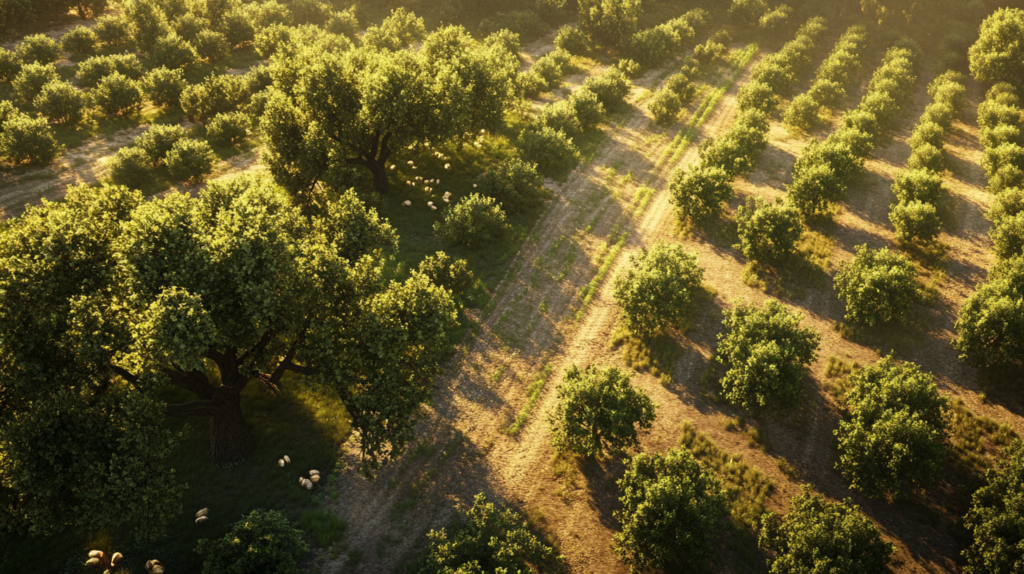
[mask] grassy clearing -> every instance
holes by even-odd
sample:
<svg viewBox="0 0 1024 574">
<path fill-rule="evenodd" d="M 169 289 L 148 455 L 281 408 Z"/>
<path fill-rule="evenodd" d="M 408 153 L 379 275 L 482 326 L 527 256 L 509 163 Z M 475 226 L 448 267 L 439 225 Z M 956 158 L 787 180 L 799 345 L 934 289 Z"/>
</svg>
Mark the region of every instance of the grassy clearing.
<svg viewBox="0 0 1024 574">
<path fill-rule="evenodd" d="M 671 336 L 662 333 L 652 337 L 637 337 L 628 331 L 620 319 L 613 331 L 611 338 L 611 348 L 621 348 L 623 360 L 629 367 L 639 371 L 647 371 L 659 379 L 664 386 L 672 383 L 671 374 L 674 370 L 677 361 L 682 353 L 680 346 Z"/>
<path fill-rule="evenodd" d="M 518 435 L 526 424 L 537 402 L 544 387 L 551 376 L 553 368 L 550 364 L 546 364 L 527 389 L 528 400 L 512 423 L 503 430 L 504 434 L 514 437 Z"/>
<path fill-rule="evenodd" d="M 955 398 L 948 403 L 946 417 L 949 430 L 949 443 L 962 467 L 980 472 L 987 468 L 1001 447 L 1005 446 L 1018 436 L 1008 425 L 999 423 L 988 417 L 976 415 L 967 408 L 961 398 Z"/>
<path fill-rule="evenodd" d="M 797 243 L 795 253 L 772 266 L 756 262 L 749 263 L 744 270 L 742 280 L 747 285 L 778 296 L 796 300 L 806 297 L 808 287 L 823 288 L 827 285 L 829 265 L 835 242 L 835 237 L 826 235 L 822 232 L 808 229 L 804 231 Z"/>
<path fill-rule="evenodd" d="M 574 315 L 576 320 L 582 319 L 584 312 L 607 275 L 628 236 L 626 232 L 620 232 L 621 224 L 618 224 L 613 230 L 599 252 L 595 262 L 598 267 L 598 271 L 588 284 L 583 287 L 580 292 L 581 302 Z"/>
</svg>

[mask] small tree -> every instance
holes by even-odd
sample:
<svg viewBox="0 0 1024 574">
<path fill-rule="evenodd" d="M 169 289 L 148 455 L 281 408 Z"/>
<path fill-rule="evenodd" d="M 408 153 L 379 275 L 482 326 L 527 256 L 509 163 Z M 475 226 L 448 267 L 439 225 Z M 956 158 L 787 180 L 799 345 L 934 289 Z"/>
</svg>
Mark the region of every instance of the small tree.
<svg viewBox="0 0 1024 574">
<path fill-rule="evenodd" d="M 131 33 L 128 22 L 123 16 L 117 15 L 118 16 L 108 14 L 97 18 L 94 30 L 100 42 L 107 45 L 118 46 L 122 45 L 131 38 Z"/>
<path fill-rule="evenodd" d="M 663 88 L 655 92 L 648 105 L 648 108 L 656 122 L 663 125 L 667 125 L 675 122 L 682 108 L 682 100 L 678 94 L 670 90 Z"/>
<path fill-rule="evenodd" d="M 505 238 L 511 230 L 507 217 L 500 204 L 493 198 L 474 193 L 459 201 L 447 211 L 443 222 L 435 222 L 434 227 L 435 234 L 445 243 L 472 246 L 487 245 Z"/>
<path fill-rule="evenodd" d="M 993 249 L 997 257 L 1001 259 L 1009 259 L 1017 256 L 1024 255 L 1024 213 L 1019 213 L 1012 217 L 1005 217 L 996 225 L 989 232 L 993 242 Z"/>
<path fill-rule="evenodd" d="M 688 171 L 681 168 L 672 174 L 669 185 L 670 191 L 677 215 L 682 222 L 697 222 L 709 220 L 718 217 L 723 211 L 723 202 L 728 201 L 733 195 L 732 179 L 726 171 L 719 167 L 698 166 Z"/>
<path fill-rule="evenodd" d="M 570 366 L 557 389 L 559 402 L 549 419 L 552 429 L 552 444 L 555 449 L 591 457 L 600 456 L 607 450 L 615 452 L 638 447 L 637 428 L 649 429 L 654 421 L 656 406 L 646 393 L 630 384 L 630 374 L 615 367 L 600 369 L 592 365 L 582 372 L 575 366 Z"/>
<path fill-rule="evenodd" d="M 60 47 L 53 39 L 43 34 L 35 34 L 23 38 L 22 42 L 18 44 L 17 51 L 18 55 L 25 64 L 40 64 L 44 65 L 53 63 L 60 59 L 62 55 Z"/>
<path fill-rule="evenodd" d="M 194 46 L 175 32 L 172 32 L 158 39 L 155 44 L 149 52 L 152 65 L 172 69 L 183 68 L 194 64 L 199 60 L 199 56 Z"/>
<path fill-rule="evenodd" d="M 898 173 L 891 188 L 892 191 L 899 201 L 906 203 L 917 201 L 934 205 L 939 201 L 942 191 L 942 177 L 938 173 L 921 170 L 907 170 Z"/>
<path fill-rule="evenodd" d="M 915 200 L 908 203 L 901 202 L 892 206 L 889 214 L 889 218 L 894 227 L 897 238 L 904 243 L 922 242 L 927 243 L 933 242 L 938 236 L 941 230 L 941 221 L 934 205 Z"/>
<path fill-rule="evenodd" d="M 51 82 L 44 87 L 34 101 L 34 109 L 53 122 L 59 124 L 76 124 L 83 119 L 87 97 L 68 82 Z"/>
<path fill-rule="evenodd" d="M 31 105 L 44 86 L 52 82 L 59 81 L 60 79 L 55 67 L 51 64 L 39 64 L 31 63 L 23 66 L 12 82 L 13 91 L 20 101 L 27 105 Z"/>
<path fill-rule="evenodd" d="M 155 105 L 163 107 L 170 107 L 180 105 L 182 92 L 188 85 L 184 78 L 184 72 L 180 69 L 169 69 L 165 67 L 159 67 L 150 71 L 141 82 L 141 87 L 146 98 Z"/>
<path fill-rule="evenodd" d="M 1017 571 L 1024 557 L 1024 489 L 1024 441 L 1016 439 L 1004 448 L 994 467 L 986 471 L 985 484 L 973 494 L 971 507 L 964 519 L 964 527 L 973 534 L 973 543 L 961 553 L 967 561 L 964 574 L 1009 574 Z"/>
<path fill-rule="evenodd" d="M 753 109 L 762 111 L 767 114 L 771 114 L 777 110 L 779 103 L 778 99 L 772 87 L 765 83 L 757 81 L 751 81 L 743 86 L 738 93 L 738 102 L 741 110 Z"/>
<path fill-rule="evenodd" d="M 1024 257 L 1018 257 L 998 262 L 990 272 L 987 281 L 979 285 L 976 290 L 961 307 L 955 327 L 958 336 L 953 342 L 953 347 L 960 352 L 960 359 L 978 367 L 994 367 L 1024 364 Z"/>
<path fill-rule="evenodd" d="M 10 82 L 18 75 L 22 68 L 23 63 L 16 53 L 4 48 L 0 48 L 0 82 Z"/>
<path fill-rule="evenodd" d="M 505 160 L 495 169 L 488 171 L 481 179 L 479 185 L 479 192 L 496 200 L 510 213 L 517 213 L 539 206 L 550 194 L 543 185 L 543 178 L 537 174 L 536 164 L 526 162 L 519 158 L 513 157 Z"/>
<path fill-rule="evenodd" d="M 871 325 L 893 321 L 903 317 L 913 303 L 920 299 L 920 292 L 917 282 L 918 273 L 909 258 L 902 253 L 892 252 L 887 248 L 873 250 L 864 245 L 856 246 L 856 253 L 853 260 L 840 263 L 835 279 L 835 286 L 838 296 L 846 302 L 846 319 Z"/>
<path fill-rule="evenodd" d="M 231 531 L 220 539 L 200 539 L 195 551 L 204 557 L 202 574 L 299 574 L 298 561 L 308 553 L 309 549 L 303 538 L 302 532 L 293 526 L 281 511 L 257 509 L 233 525 Z"/>
<path fill-rule="evenodd" d="M 187 133 L 182 126 L 173 124 L 154 124 L 134 141 L 134 147 L 144 150 L 152 165 L 156 166 L 160 165 L 177 142 L 185 138 Z"/>
<path fill-rule="evenodd" d="M 474 279 L 473 273 L 469 270 L 467 261 L 463 259 L 453 259 L 442 251 L 438 251 L 433 255 L 429 255 L 418 265 L 418 271 L 430 279 L 432 283 L 450 290 L 455 296 L 463 295 L 468 288 L 472 286 Z"/>
<path fill-rule="evenodd" d="M 1006 190 L 996 196 L 995 200 L 986 217 L 991 220 L 994 224 L 998 225 L 1005 220 L 1016 216 L 1024 211 L 1024 189 L 1015 188 Z"/>
<path fill-rule="evenodd" d="M 146 69 L 135 54 L 115 54 L 111 55 L 93 56 L 78 64 L 76 76 L 81 84 L 87 87 L 95 87 L 101 79 L 115 72 L 119 73 L 133 80 L 141 79 L 146 74 Z"/>
<path fill-rule="evenodd" d="M 225 147 L 234 146 L 240 144 L 248 136 L 247 127 L 250 123 L 248 118 L 243 112 L 219 113 L 211 120 L 207 126 L 207 136 L 210 142 L 215 145 Z"/>
<path fill-rule="evenodd" d="M 803 485 L 801 494 L 790 500 L 790 511 L 783 518 L 771 512 L 763 515 L 759 546 L 773 554 L 768 562 L 770 574 L 837 572 L 847 574 L 878 574 L 889 572 L 895 547 L 882 539 L 876 527 L 849 498 L 839 502 L 830 502 L 822 496 L 813 494 L 811 485 Z"/>
<path fill-rule="evenodd" d="M 836 429 L 841 457 L 836 466 L 854 489 L 873 497 L 904 498 L 912 492 L 934 486 L 943 476 L 947 450 L 943 443 L 946 427 L 943 411 L 948 399 L 939 394 L 931 375 L 920 371 L 918 365 L 907 362 L 897 363 L 891 355 L 849 376 L 853 387 L 845 399 L 851 416 Z"/>
<path fill-rule="evenodd" d="M 212 62 L 220 59 L 230 54 L 231 46 L 224 34 L 210 29 L 204 29 L 197 34 L 193 43 L 197 54 L 200 59 L 206 60 Z"/>
<path fill-rule="evenodd" d="M 92 29 L 82 26 L 77 26 L 65 34 L 61 38 L 61 47 L 64 51 L 76 54 L 90 54 L 94 52 L 98 43 L 98 39 L 95 33 Z"/>
<path fill-rule="evenodd" d="M 719 481 L 711 471 L 699 464 L 685 448 L 669 449 L 665 455 L 640 453 L 628 461 L 624 477 L 618 483 L 623 509 L 613 514 L 622 526 L 622 531 L 614 535 L 616 554 L 636 573 L 672 567 L 677 571 L 700 569 L 715 559 L 718 535 L 721 528 L 721 520 L 726 514 L 726 496 Z"/>
<path fill-rule="evenodd" d="M 116 184 L 125 186 L 132 189 L 139 189 L 151 180 L 153 169 L 153 161 L 146 151 L 136 146 L 129 146 L 119 149 L 109 163 L 109 176 L 111 181 Z"/>
<path fill-rule="evenodd" d="M 0 156 L 10 163 L 16 165 L 27 164 L 40 165 L 49 164 L 62 151 L 63 146 L 58 143 L 52 129 L 44 118 L 32 118 L 25 114 L 18 113 L 8 118 L 2 125 L 2 132 L 0 132 Z"/>
<path fill-rule="evenodd" d="M 548 127 L 526 128 L 520 135 L 517 144 L 521 157 L 526 161 L 536 164 L 538 171 L 547 175 L 553 175 L 570 170 L 580 160 L 580 153 L 573 140 L 562 131 L 557 131 Z"/>
<path fill-rule="evenodd" d="M 740 241 L 739 247 L 747 259 L 760 262 L 771 262 L 778 261 L 793 252 L 796 244 L 804 231 L 799 212 L 796 208 L 779 199 L 772 203 L 759 199 L 750 199 L 746 206 L 738 206 L 736 219 Z"/>
<path fill-rule="evenodd" d="M 937 173 L 942 173 L 945 168 L 945 161 L 943 157 L 942 150 L 938 147 L 929 143 L 921 143 L 913 150 L 908 162 L 909 169 L 914 170 L 926 170 Z"/>
<path fill-rule="evenodd" d="M 207 142 L 189 138 L 184 138 L 177 141 L 168 153 L 165 160 L 169 172 L 172 178 L 178 181 L 189 182 L 195 182 L 201 180 L 211 173 L 216 156 Z"/>
<path fill-rule="evenodd" d="M 578 4 L 579 20 L 579 28 L 589 39 L 591 44 L 606 47 L 614 47 L 624 43 L 635 33 L 639 30 L 640 20 L 643 14 L 640 0 L 580 0 Z"/>
<path fill-rule="evenodd" d="M 682 329 L 694 303 L 695 292 L 701 287 L 704 271 L 699 265 L 695 255 L 684 250 L 682 246 L 676 244 L 656 243 L 650 250 L 644 249 L 639 253 L 630 256 L 630 266 L 617 275 L 614 282 L 614 297 L 622 311 L 622 319 L 631 332 L 640 336 L 649 336 L 671 327 Z"/>
<path fill-rule="evenodd" d="M 101 112 L 109 116 L 130 116 L 141 108 L 143 101 L 142 91 L 137 82 L 115 71 L 114 73 L 103 78 L 91 92 L 92 102 Z"/>
<path fill-rule="evenodd" d="M 763 15 L 767 13 L 769 9 L 765 0 L 733 0 L 728 12 L 729 16 L 736 24 L 744 26 L 753 26 L 758 24 Z"/>
<path fill-rule="evenodd" d="M 555 46 L 559 49 L 562 49 L 572 54 L 577 54 L 581 55 L 587 52 L 587 39 L 585 35 L 578 27 L 569 25 L 563 25 L 559 30 L 554 42 Z"/>
<path fill-rule="evenodd" d="M 969 49 L 971 74 L 980 82 L 1020 81 L 1024 76 L 1024 47 L 1018 42 L 1008 41 L 1008 39 L 1024 37 L 1024 10 L 1013 8 L 1004 8 L 998 10 L 987 18 L 981 27 L 979 40 Z"/>
<path fill-rule="evenodd" d="M 458 518 L 448 529 L 432 530 L 427 534 L 428 546 L 415 570 L 416 574 L 449 574 L 457 572 L 527 572 L 532 570 L 526 563 L 560 562 L 562 558 L 555 550 L 538 539 L 527 527 L 524 518 L 512 509 L 486 502 L 486 497 L 482 493 L 475 496 L 473 506 L 466 510 L 456 507 Z"/>
<path fill-rule="evenodd" d="M 728 369 L 720 381 L 726 400 L 753 412 L 766 407 L 776 408 L 794 406 L 803 395 L 802 383 L 807 367 L 815 360 L 821 337 L 813 329 L 800 327 L 802 315 L 791 311 L 775 300 L 769 300 L 761 309 L 751 304 L 740 304 L 724 312 L 725 331 L 719 334 L 714 360 Z"/>
<path fill-rule="evenodd" d="M 237 76 L 232 76 L 215 74 L 205 78 L 202 82 L 188 86 L 183 90 L 180 99 L 182 107 L 188 117 L 196 121 L 206 123 L 219 113 L 226 113 L 234 111 L 240 102 L 245 99 L 244 86 L 244 80 Z"/>
</svg>

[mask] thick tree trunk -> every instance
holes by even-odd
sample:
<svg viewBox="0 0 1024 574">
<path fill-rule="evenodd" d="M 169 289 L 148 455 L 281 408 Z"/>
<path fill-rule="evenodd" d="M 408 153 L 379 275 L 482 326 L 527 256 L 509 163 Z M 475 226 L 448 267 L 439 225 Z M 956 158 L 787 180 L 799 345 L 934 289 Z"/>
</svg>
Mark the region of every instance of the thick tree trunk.
<svg viewBox="0 0 1024 574">
<path fill-rule="evenodd" d="M 389 183 L 385 163 L 385 158 L 368 162 L 367 166 L 371 171 L 373 179 L 373 186 L 375 191 L 383 195 L 389 193 Z"/>
<path fill-rule="evenodd" d="M 241 407 L 239 390 L 222 387 L 217 388 L 212 402 L 217 406 L 217 412 L 210 417 L 210 447 L 209 458 L 214 464 L 221 465 L 232 464 L 243 461 L 250 457 L 254 451 L 254 440 L 246 424 Z"/>
</svg>

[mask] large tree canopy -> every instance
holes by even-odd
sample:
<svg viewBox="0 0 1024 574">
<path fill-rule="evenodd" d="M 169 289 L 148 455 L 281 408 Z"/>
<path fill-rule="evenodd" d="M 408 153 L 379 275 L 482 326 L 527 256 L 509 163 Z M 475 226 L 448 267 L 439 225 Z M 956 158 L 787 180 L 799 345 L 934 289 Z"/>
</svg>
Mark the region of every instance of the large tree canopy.
<svg viewBox="0 0 1024 574">
<path fill-rule="evenodd" d="M 1024 80 L 1024 10 L 1016 8 L 1003 8 L 990 15 L 981 26 L 979 39 L 969 50 L 971 72 L 978 81 L 992 83 L 1004 81 L 1017 82 Z"/>
<path fill-rule="evenodd" d="M 0 231 L 0 496 L 13 516 L 2 521 L 5 526 L 30 525 L 41 530 L 74 525 L 85 530 L 127 523 L 158 523 L 176 501 L 177 485 L 161 463 L 175 439 L 159 428 L 160 415 L 210 418 L 211 461 L 222 465 L 247 458 L 255 446 L 243 416 L 239 393 L 254 380 L 275 391 L 288 371 L 299 373 L 307 383 L 335 389 L 345 402 L 369 470 L 397 453 L 412 434 L 414 414 L 426 399 L 457 315 L 450 294 L 416 271 L 406 282 L 387 282 L 382 276 L 383 265 L 398 244 L 395 231 L 349 191 L 311 215 L 304 215 L 289 196 L 266 179 L 243 177 L 210 185 L 195 198 L 175 193 L 151 202 L 125 187 L 71 188 L 63 202 L 32 207 Z M 192 402 L 162 405 L 155 393 L 168 383 L 194 394 Z"/>
<path fill-rule="evenodd" d="M 277 181 L 294 192 L 310 191 L 334 169 L 346 166 L 362 166 L 372 173 L 375 189 L 382 194 L 388 190 L 386 162 L 394 152 L 415 145 L 438 145 L 450 141 L 460 142 L 483 129 L 494 131 L 503 125 L 505 111 L 518 93 L 515 82 L 518 58 L 499 43 L 488 46 L 475 42 L 462 27 L 444 27 L 427 37 L 419 51 L 378 49 L 368 45 L 342 53 L 307 49 L 272 64 L 275 90 L 260 124 L 269 144 L 265 161 Z"/>
</svg>

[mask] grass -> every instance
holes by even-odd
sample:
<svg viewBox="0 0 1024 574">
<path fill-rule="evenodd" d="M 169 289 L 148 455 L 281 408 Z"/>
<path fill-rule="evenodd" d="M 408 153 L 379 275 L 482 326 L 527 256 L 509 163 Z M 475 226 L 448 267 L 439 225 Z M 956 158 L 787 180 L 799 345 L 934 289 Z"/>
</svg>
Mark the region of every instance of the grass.
<svg viewBox="0 0 1024 574">
<path fill-rule="evenodd" d="M 751 448 L 756 448 L 767 451 L 770 446 L 767 435 L 760 429 L 748 423 L 748 421 L 742 417 L 736 417 L 727 420 L 725 424 L 725 430 L 729 432 L 734 432 L 742 434 L 746 436 L 748 440 L 748 446 Z"/>
<path fill-rule="evenodd" d="M 847 362 L 836 356 L 830 356 L 826 368 L 825 374 L 827 379 L 824 383 L 825 390 L 834 396 L 838 402 L 844 403 L 846 395 L 851 390 L 852 386 L 848 376 L 858 371 L 863 367 L 858 362 L 854 361 Z"/>
<path fill-rule="evenodd" d="M 752 262 L 745 268 L 742 277 L 743 282 L 749 286 L 758 288 L 765 292 L 792 299 L 801 299 L 807 296 L 807 287 L 823 288 L 827 285 L 828 269 L 835 242 L 835 238 L 819 231 L 807 229 L 803 233 L 795 246 L 795 252 L 774 265 Z"/>
<path fill-rule="evenodd" d="M 949 443 L 960 463 L 963 467 L 980 472 L 989 467 L 992 460 L 998 453 L 998 448 L 1006 445 L 1019 436 L 1008 425 L 999 423 L 988 417 L 976 415 L 967 408 L 962 399 L 956 398 L 947 403 L 946 418 L 949 431 Z"/>
<path fill-rule="evenodd" d="M 550 378 L 553 369 L 550 364 L 546 364 L 527 389 L 528 400 L 512 423 L 503 430 L 504 434 L 512 437 L 517 436 L 528 421 L 544 387 Z"/>
<path fill-rule="evenodd" d="M 741 456 L 726 452 L 713 443 L 702 433 L 696 430 L 690 421 L 685 421 L 682 426 L 680 443 L 698 460 L 704 463 L 718 475 L 726 492 L 731 515 L 736 522 L 750 529 L 756 530 L 761 516 L 765 510 L 764 502 L 773 488 L 773 482 L 758 470 L 744 462 Z"/>
<path fill-rule="evenodd" d="M 678 343 L 670 336 L 664 333 L 649 337 L 639 337 L 631 333 L 620 319 L 613 331 L 611 338 L 611 348 L 621 348 L 623 360 L 629 367 L 639 371 L 648 371 L 654 376 L 659 378 L 662 384 L 667 385 L 672 382 L 671 374 L 682 351 Z"/>
<path fill-rule="evenodd" d="M 310 510 L 304 510 L 299 514 L 298 525 L 309 534 L 316 546 L 322 548 L 332 547 L 343 538 L 347 526 L 345 522 L 326 508 L 318 508 Z"/>
<path fill-rule="evenodd" d="M 628 234 L 624 232 L 620 233 L 620 226 L 616 225 L 599 254 L 597 261 L 598 271 L 588 284 L 580 290 L 581 303 L 575 314 L 576 321 L 582 319 L 585 310 L 595 295 L 598 289 L 603 282 L 616 258 L 623 246 Z"/>
<path fill-rule="evenodd" d="M 559 482 L 559 486 L 556 490 L 556 494 L 567 503 L 571 502 L 578 487 L 576 482 L 579 475 L 579 471 L 574 457 L 570 454 L 555 451 L 550 461 L 552 472 Z"/>
</svg>

